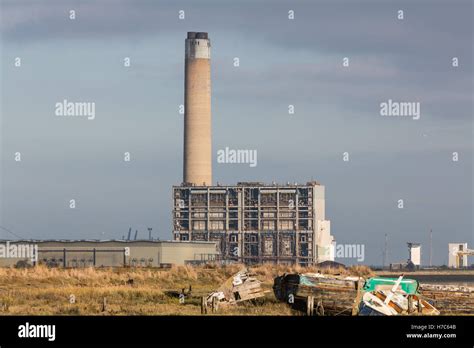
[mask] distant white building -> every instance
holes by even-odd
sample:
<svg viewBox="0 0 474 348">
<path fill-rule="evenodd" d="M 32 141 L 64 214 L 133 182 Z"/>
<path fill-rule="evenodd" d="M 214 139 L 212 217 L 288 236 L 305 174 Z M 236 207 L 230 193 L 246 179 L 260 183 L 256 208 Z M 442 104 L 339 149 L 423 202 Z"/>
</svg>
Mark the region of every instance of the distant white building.
<svg viewBox="0 0 474 348">
<path fill-rule="evenodd" d="M 468 256 L 467 254 L 458 256 L 458 252 L 467 251 L 468 249 L 467 243 L 449 243 L 448 245 L 449 249 L 448 266 L 452 268 L 467 267 L 468 265 Z"/>
<path fill-rule="evenodd" d="M 419 267 L 421 264 L 421 244 L 417 243 L 407 243 L 409 250 L 409 261 L 411 261 L 412 262 L 414 266 Z"/>
</svg>

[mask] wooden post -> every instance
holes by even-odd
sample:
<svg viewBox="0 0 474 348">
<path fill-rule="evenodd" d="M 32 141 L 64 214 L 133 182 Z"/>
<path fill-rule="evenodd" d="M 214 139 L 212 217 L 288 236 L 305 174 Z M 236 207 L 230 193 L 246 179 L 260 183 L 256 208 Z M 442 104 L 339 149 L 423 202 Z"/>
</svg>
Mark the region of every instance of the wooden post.
<svg viewBox="0 0 474 348">
<path fill-rule="evenodd" d="M 413 311 L 413 297 L 412 295 L 408 295 L 408 314 L 412 313 Z"/>
<path fill-rule="evenodd" d="M 311 296 L 311 295 L 307 297 L 307 314 L 308 316 L 312 316 L 313 315 L 314 305 L 314 296 Z"/>
<path fill-rule="evenodd" d="M 103 311 L 104 313 L 107 309 L 107 300 L 105 296 L 103 299 L 102 313 Z"/>
<path fill-rule="evenodd" d="M 324 314 L 324 308 L 322 302 L 322 300 L 319 300 L 317 304 L 316 310 L 316 314 L 319 316 L 324 316 L 325 312 Z"/>
<path fill-rule="evenodd" d="M 212 299 L 212 312 L 215 313 L 217 312 L 218 308 L 218 300 L 217 296 L 214 296 Z"/>
<path fill-rule="evenodd" d="M 418 313 L 422 313 L 422 307 L 421 300 L 418 296 Z"/>
<path fill-rule="evenodd" d="M 201 299 L 201 314 L 207 314 L 207 303 L 206 298 L 204 295 Z"/>
<path fill-rule="evenodd" d="M 360 302 L 361 302 L 363 295 L 363 289 L 364 281 L 360 280 L 356 283 L 356 286 L 357 294 L 352 307 L 352 311 L 351 315 L 354 316 L 358 315 L 359 311 Z"/>
</svg>

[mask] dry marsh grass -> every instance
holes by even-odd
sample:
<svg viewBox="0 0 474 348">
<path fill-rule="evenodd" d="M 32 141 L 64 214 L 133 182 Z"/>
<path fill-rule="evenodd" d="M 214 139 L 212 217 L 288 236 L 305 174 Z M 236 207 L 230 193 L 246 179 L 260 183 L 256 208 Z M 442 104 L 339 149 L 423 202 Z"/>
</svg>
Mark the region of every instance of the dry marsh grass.
<svg viewBox="0 0 474 348">
<path fill-rule="evenodd" d="M 51 268 L 43 266 L 27 269 L 0 268 L 0 315 L 200 315 L 200 298 L 219 287 L 224 281 L 241 269 L 244 265 L 208 265 L 206 266 L 178 266 L 170 269 L 134 268 L 77 268 L 73 269 Z M 223 315 L 294 315 L 298 314 L 285 304 L 279 302 L 274 298 L 273 293 L 269 293 L 264 301 L 236 306 L 221 307 L 218 314 Z M 274 265 L 267 264 L 249 268 L 263 283 L 264 288 L 271 289 L 275 277 L 284 273 L 298 272 L 302 273 L 319 271 L 318 267 L 309 267 Z M 324 273 L 368 276 L 371 271 L 366 266 L 348 269 L 328 269 Z M 191 285 L 192 295 L 187 297 L 184 304 L 180 304 L 176 293 L 184 289 L 188 290 Z M 103 305 L 104 297 L 107 303 L 104 311 Z"/>
</svg>

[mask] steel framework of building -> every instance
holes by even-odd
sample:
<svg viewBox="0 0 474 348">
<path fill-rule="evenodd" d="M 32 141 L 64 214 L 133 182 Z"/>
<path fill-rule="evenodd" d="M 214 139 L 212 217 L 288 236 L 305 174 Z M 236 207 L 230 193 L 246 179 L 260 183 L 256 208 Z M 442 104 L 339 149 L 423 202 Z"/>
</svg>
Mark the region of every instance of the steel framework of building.
<svg viewBox="0 0 474 348">
<path fill-rule="evenodd" d="M 318 262 L 318 237 L 316 231 L 325 219 L 324 204 L 324 187 L 315 182 L 309 182 L 305 185 L 267 185 L 257 182 L 246 182 L 231 186 L 189 186 L 185 185 L 173 187 L 174 207 L 173 212 L 174 240 L 190 240 L 215 241 L 223 259 L 242 262 L 247 264 L 268 262 L 306 265 Z"/>
</svg>

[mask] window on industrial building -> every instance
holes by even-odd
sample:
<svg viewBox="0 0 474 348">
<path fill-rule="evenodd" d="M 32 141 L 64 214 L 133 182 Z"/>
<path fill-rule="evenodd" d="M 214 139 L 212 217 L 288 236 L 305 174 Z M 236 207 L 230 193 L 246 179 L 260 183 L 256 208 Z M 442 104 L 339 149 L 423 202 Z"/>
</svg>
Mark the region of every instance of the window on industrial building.
<svg viewBox="0 0 474 348">
<path fill-rule="evenodd" d="M 210 224 L 210 229 L 213 230 L 223 230 L 224 228 L 224 221 L 211 221 Z"/>
<path fill-rule="evenodd" d="M 275 230 L 275 221 L 263 221 L 262 224 L 262 229 L 265 230 Z"/>
<path fill-rule="evenodd" d="M 284 230 L 293 230 L 294 228 L 294 226 L 293 221 L 289 220 L 282 220 L 284 221 L 280 221 L 279 225 L 279 229 Z"/>
<path fill-rule="evenodd" d="M 193 230 L 205 230 L 206 226 L 206 222 L 204 221 L 194 221 L 193 224 Z"/>
</svg>

